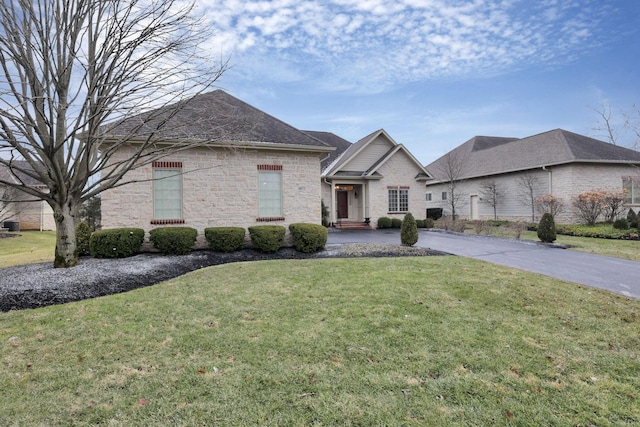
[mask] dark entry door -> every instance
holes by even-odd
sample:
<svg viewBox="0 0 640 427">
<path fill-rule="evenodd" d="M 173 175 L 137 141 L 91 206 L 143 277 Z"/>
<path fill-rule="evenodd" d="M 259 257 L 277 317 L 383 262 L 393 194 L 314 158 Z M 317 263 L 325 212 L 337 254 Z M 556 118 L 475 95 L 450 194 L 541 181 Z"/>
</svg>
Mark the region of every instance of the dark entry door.
<svg viewBox="0 0 640 427">
<path fill-rule="evenodd" d="M 338 191 L 337 194 L 338 217 L 338 219 L 347 218 L 348 218 L 348 192 L 346 191 Z"/>
</svg>

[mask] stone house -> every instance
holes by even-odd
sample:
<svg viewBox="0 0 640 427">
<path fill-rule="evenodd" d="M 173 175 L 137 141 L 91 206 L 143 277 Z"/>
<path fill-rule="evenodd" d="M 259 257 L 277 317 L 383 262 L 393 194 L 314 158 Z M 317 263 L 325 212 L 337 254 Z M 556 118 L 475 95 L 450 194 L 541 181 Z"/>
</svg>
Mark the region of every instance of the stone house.
<svg viewBox="0 0 640 427">
<path fill-rule="evenodd" d="M 43 200 L 39 200 L 30 195 L 12 187 L 0 184 L 0 224 L 6 221 L 13 222 L 17 222 L 20 230 L 55 230 L 55 222 L 53 218 L 53 211 L 48 203 Z M 0 181 L 8 182 L 46 190 L 46 187 L 27 173 L 21 172 L 24 170 L 28 171 L 33 170 L 27 161 L 14 161 L 15 169 L 11 168 L 4 164 L 0 164 Z"/>
<path fill-rule="evenodd" d="M 539 212 L 532 212 L 530 199 L 549 194 L 562 200 L 565 208 L 557 215 L 556 223 L 574 223 L 579 221 L 571 205 L 572 199 L 581 193 L 595 189 L 625 191 L 625 214 L 628 208 L 640 209 L 640 152 L 635 151 L 560 129 L 556 129 L 521 139 L 513 138 L 476 136 L 425 167 L 434 179 L 427 182 L 426 193 L 427 209 L 443 209 L 445 215 L 451 214 L 451 198 L 456 197 L 456 212 L 460 217 L 470 219 L 494 219 L 494 207 L 486 187 L 494 186 L 500 195 L 495 206 L 498 219 L 532 221 L 532 213 L 536 222 L 541 217 Z M 455 181 L 455 194 L 451 194 L 451 181 Z"/>
<path fill-rule="evenodd" d="M 179 144 L 185 141 L 198 141 L 198 146 L 181 150 L 126 174 L 125 180 L 134 182 L 102 192 L 102 228 L 137 227 L 147 231 L 157 227 L 175 225 L 194 227 L 199 233 L 199 244 L 204 245 L 203 231 L 206 227 L 225 226 L 281 225 L 286 227 L 296 222 L 321 223 L 321 190 L 319 185 L 322 159 L 327 158 L 336 148 L 263 112 L 220 90 L 216 90 L 193 97 L 176 114 L 162 120 L 164 124 L 161 128 L 141 115 L 129 118 L 108 127 L 105 131 L 106 144 L 132 132 L 142 139 L 153 130 L 160 144 Z M 117 150 L 110 161 L 115 162 L 130 159 L 134 148 L 121 147 Z"/>
<path fill-rule="evenodd" d="M 406 213 L 411 212 L 415 218 L 425 218 L 425 204 L 424 200 L 425 182 L 431 177 L 427 171 L 403 145 L 396 143 L 385 130 L 381 129 L 366 136 L 354 144 L 347 145 L 335 140 L 335 135 L 329 137 L 325 134 L 313 133 L 317 138 L 337 147 L 337 153 L 324 164 L 322 175 L 322 199 L 329 212 L 330 222 L 338 226 L 352 226 L 361 223 L 375 225 L 379 217 L 386 217 L 402 219 Z"/>
</svg>

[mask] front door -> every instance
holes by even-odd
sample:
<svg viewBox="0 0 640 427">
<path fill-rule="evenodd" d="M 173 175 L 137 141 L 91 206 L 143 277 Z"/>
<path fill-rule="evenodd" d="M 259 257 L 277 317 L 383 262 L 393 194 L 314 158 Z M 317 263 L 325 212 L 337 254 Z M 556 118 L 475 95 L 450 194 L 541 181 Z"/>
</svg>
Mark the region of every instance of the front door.
<svg viewBox="0 0 640 427">
<path fill-rule="evenodd" d="M 348 192 L 346 191 L 339 191 L 338 190 L 337 195 L 338 218 L 338 219 L 347 218 L 348 218 Z"/>
</svg>

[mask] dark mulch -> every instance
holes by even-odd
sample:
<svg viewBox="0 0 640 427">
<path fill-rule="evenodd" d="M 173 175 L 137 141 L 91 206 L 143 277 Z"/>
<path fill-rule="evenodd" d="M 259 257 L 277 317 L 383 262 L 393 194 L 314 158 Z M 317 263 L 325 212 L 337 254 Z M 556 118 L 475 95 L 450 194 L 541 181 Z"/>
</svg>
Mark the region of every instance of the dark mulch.
<svg viewBox="0 0 640 427">
<path fill-rule="evenodd" d="M 290 248 L 283 248 L 275 253 L 265 253 L 252 249 L 247 249 L 227 254 L 208 251 L 198 251 L 182 256 L 171 256 L 156 254 L 141 254 L 133 257 L 121 259 L 106 259 L 82 258 L 78 266 L 68 269 L 54 269 L 50 263 L 34 264 L 0 269 L 0 311 L 28 309 L 76 301 L 128 291 L 162 282 L 201 268 L 233 262 L 285 259 L 295 259 L 353 257 L 424 256 L 447 255 L 441 252 L 423 248 L 409 248 L 374 245 L 368 247 L 360 245 L 353 250 L 349 250 L 342 247 L 329 247 L 317 253 L 305 254 Z"/>
</svg>

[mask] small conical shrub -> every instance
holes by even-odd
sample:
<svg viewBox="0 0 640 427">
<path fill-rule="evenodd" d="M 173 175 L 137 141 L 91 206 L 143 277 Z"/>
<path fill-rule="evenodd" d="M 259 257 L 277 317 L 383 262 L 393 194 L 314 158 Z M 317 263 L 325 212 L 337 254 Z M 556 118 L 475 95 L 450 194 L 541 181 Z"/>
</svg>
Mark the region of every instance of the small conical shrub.
<svg viewBox="0 0 640 427">
<path fill-rule="evenodd" d="M 630 227 L 634 228 L 638 228 L 639 223 L 639 219 L 637 214 L 635 213 L 633 209 L 629 209 L 629 211 L 627 215 L 627 220 Z"/>
<path fill-rule="evenodd" d="M 411 213 L 407 213 L 402 221 L 401 228 L 401 244 L 407 246 L 412 246 L 417 242 L 419 237 L 417 227 L 416 221 Z"/>
<path fill-rule="evenodd" d="M 555 223 L 553 217 L 550 213 L 545 213 L 542 217 L 538 226 L 537 235 L 541 241 L 546 243 L 550 243 L 556 240 L 556 230 Z"/>
</svg>

